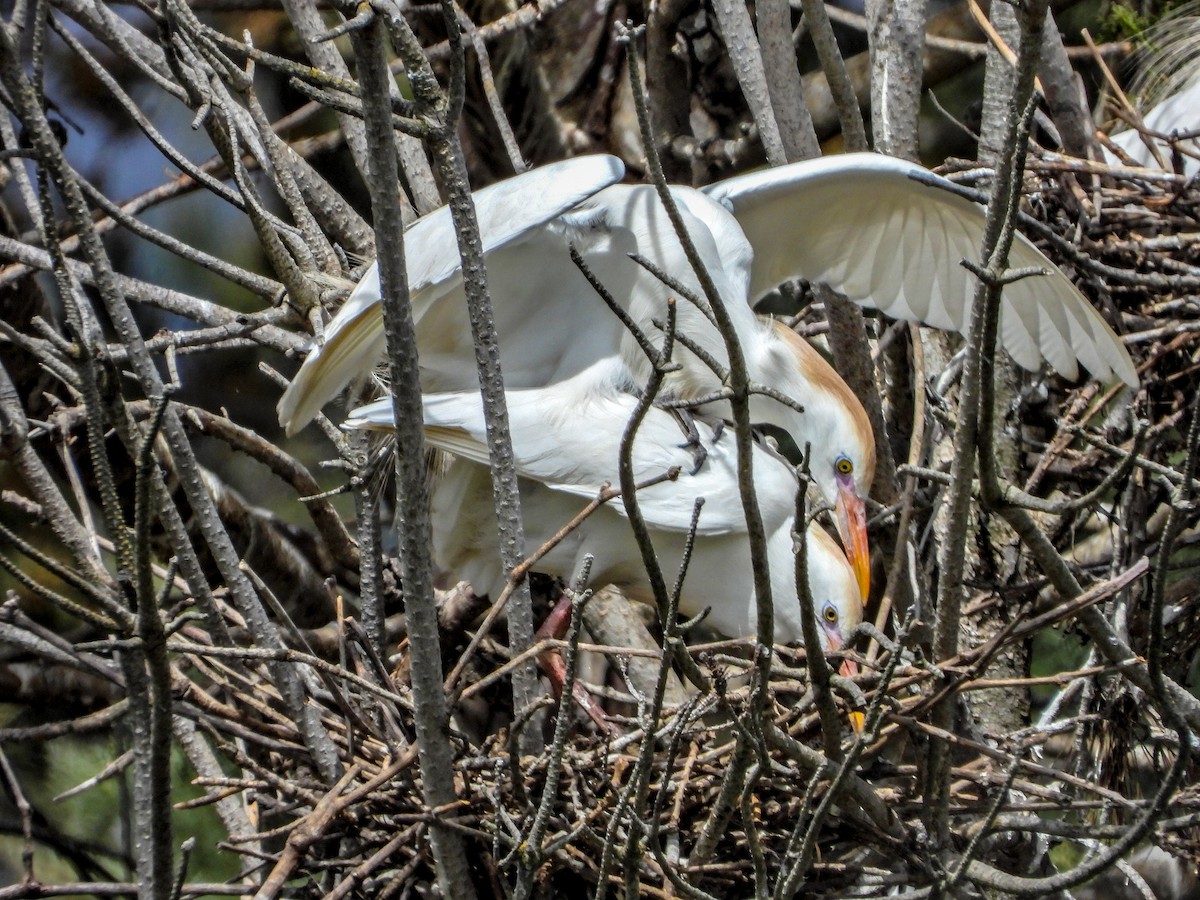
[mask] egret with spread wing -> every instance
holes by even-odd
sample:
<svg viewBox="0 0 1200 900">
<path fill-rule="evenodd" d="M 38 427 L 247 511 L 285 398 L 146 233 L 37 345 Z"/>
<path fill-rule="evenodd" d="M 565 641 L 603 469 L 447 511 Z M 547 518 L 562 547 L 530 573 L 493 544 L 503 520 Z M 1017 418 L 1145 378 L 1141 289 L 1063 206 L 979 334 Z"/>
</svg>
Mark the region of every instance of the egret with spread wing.
<svg viewBox="0 0 1200 900">
<path fill-rule="evenodd" d="M 984 209 L 950 191 L 945 183 L 917 165 L 872 154 L 853 154 L 799 163 L 723 181 L 701 192 L 687 187 L 671 188 L 686 228 L 714 281 L 741 345 L 752 380 L 792 398 L 803 410 L 758 394 L 751 399 L 752 422 L 779 426 L 813 452 L 809 469 L 824 498 L 837 508 L 840 535 L 866 596 L 869 568 L 863 497 L 872 481 L 874 459 L 867 418 L 858 400 L 819 354 L 778 322 L 755 315 L 750 303 L 790 276 L 823 280 L 863 305 L 876 305 L 889 314 L 965 331 L 975 280 L 958 262 L 978 252 L 985 226 Z M 726 365 L 727 351 L 666 212 L 654 188 L 588 181 L 576 206 L 553 216 L 554 204 L 531 194 L 530 173 L 481 191 L 481 222 L 495 221 L 499 238 L 484 238 L 506 386 L 534 390 L 554 385 L 603 359 L 619 358 L 641 384 L 651 365 L 630 331 L 611 314 L 569 256 L 573 246 L 637 326 L 655 340 L 670 297 L 692 295 L 698 303 L 679 302 L 677 330 L 702 352 L 677 347 L 678 370 L 668 375 L 664 395 L 724 416 L 725 403 L 709 399 L 725 386 L 704 356 Z M 1006 287 L 1000 338 L 1018 363 L 1033 368 L 1044 358 L 1068 377 L 1077 377 L 1080 362 L 1099 378 L 1138 382 L 1129 355 L 1110 328 L 1066 277 L 1020 235 L 1011 252 L 1014 267 L 1042 267 L 1047 276 L 1022 280 Z M 372 269 L 329 326 L 325 345 L 314 349 L 280 403 L 280 419 L 291 432 L 300 427 L 354 376 L 372 365 L 382 343 L 378 277 Z M 474 353 L 455 253 L 445 244 L 432 279 L 408 265 L 425 392 L 475 390 Z M 407 233 L 423 254 L 438 256 L 428 245 L 446 226 L 437 219 L 423 230 L 420 221 Z M 679 284 L 670 287 L 629 256 L 634 252 L 647 259 Z"/>
</svg>

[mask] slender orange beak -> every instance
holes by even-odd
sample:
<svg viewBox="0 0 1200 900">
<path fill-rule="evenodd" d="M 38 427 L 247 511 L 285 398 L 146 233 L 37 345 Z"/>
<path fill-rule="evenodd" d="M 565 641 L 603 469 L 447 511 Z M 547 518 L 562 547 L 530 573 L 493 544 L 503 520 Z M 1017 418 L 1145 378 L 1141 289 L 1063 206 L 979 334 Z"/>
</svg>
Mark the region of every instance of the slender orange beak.
<svg viewBox="0 0 1200 900">
<path fill-rule="evenodd" d="M 847 715 L 851 727 L 855 734 L 861 734 L 865 725 L 865 715 L 858 711 L 850 711 Z M 839 669 L 839 674 L 850 679 L 859 673 L 859 666 L 854 660 L 844 659 Z M 831 644 L 830 650 L 836 651 L 841 645 L 837 638 L 827 633 Z"/>
<path fill-rule="evenodd" d="M 838 475 L 838 493 L 835 506 L 837 526 L 846 555 L 854 571 L 862 602 L 866 606 L 870 591 L 870 553 L 867 533 L 865 503 L 858 494 L 853 477 Z"/>
<path fill-rule="evenodd" d="M 844 641 L 841 632 L 827 629 L 825 632 L 825 637 L 828 644 L 828 653 L 834 653 L 842 648 Z M 840 675 L 849 678 L 856 676 L 859 672 L 859 667 L 856 661 L 847 658 L 843 660 L 838 670 Z"/>
</svg>

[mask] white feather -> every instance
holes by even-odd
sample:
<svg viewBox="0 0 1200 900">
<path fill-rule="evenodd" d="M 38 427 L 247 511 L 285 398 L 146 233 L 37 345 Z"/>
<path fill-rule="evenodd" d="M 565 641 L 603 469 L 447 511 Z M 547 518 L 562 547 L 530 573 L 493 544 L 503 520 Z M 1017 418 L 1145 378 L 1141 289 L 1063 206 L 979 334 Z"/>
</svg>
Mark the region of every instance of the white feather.
<svg viewBox="0 0 1200 900">
<path fill-rule="evenodd" d="M 958 263 L 962 259 L 977 261 L 986 221 L 983 207 L 938 186 L 944 182 L 914 163 L 866 153 L 826 157 L 731 178 L 705 189 L 734 212 L 755 252 L 750 298 L 756 298 L 785 279 L 799 277 L 828 283 L 855 302 L 878 309 L 894 318 L 916 320 L 940 328 L 964 332 L 977 280 Z M 1139 381 L 1124 345 L 1073 284 L 1030 242 L 1018 233 L 1009 258 L 1012 268 L 1044 268 L 1046 276 L 1026 278 L 1004 288 L 1004 317 L 1019 316 L 1025 328 L 1001 327 L 1005 347 L 1017 362 L 1033 369 L 1042 357 L 1069 379 L 1077 376 L 1076 360 L 1102 381 L 1119 379 L 1134 387 Z"/>
<path fill-rule="evenodd" d="M 802 446 L 809 442 L 823 454 L 813 465 L 813 478 L 830 503 L 836 494 L 833 464 L 840 456 L 851 458 L 859 484 L 871 483 L 873 444 L 861 405 L 815 352 L 785 341 L 753 313 L 750 303 L 788 277 L 826 280 L 864 305 L 875 304 L 887 314 L 963 331 L 975 280 L 958 262 L 977 253 L 985 221 L 983 208 L 941 188 L 927 171 L 908 163 L 867 153 L 816 160 L 729 179 L 700 192 L 686 187 L 672 188 L 687 230 L 713 279 L 744 352 L 752 380 L 773 387 L 806 407 L 804 413 L 757 395 L 752 400 L 753 421 L 782 427 Z M 653 187 L 614 185 L 592 193 L 554 218 L 542 216 L 554 203 L 535 203 L 537 215 L 530 214 L 524 176 L 480 193 L 481 218 L 505 384 L 511 389 L 547 389 L 604 361 L 621 363 L 639 386 L 651 372 L 648 359 L 569 258 L 574 245 L 606 289 L 653 342 L 661 342 L 668 298 L 676 299 L 677 329 L 726 366 L 725 342 L 703 313 L 628 257 L 636 250 L 683 284 L 686 293 L 701 294 L 699 283 Z M 1000 338 L 1018 363 L 1034 368 L 1045 358 L 1069 377 L 1076 377 L 1078 359 L 1098 378 L 1138 382 L 1129 355 L 1111 330 L 1060 271 L 1023 237 L 1014 244 L 1012 265 L 1043 267 L 1048 275 L 1024 279 L 1006 289 L 1000 324 Z M 474 351 L 456 255 L 431 252 L 431 260 L 418 268 L 413 297 L 424 392 L 475 391 Z M 292 431 L 353 376 L 373 364 L 382 343 L 377 284 L 369 274 L 331 325 L 325 346 L 312 353 L 281 403 L 281 419 Z M 675 347 L 679 370 L 667 376 L 666 393 L 685 399 L 702 397 L 723 388 L 722 379 L 689 350 Z M 450 221 L 431 219 L 410 231 L 412 237 L 437 232 L 449 243 Z M 601 164 L 589 187 L 613 174 Z M 531 404 L 546 409 L 557 399 L 549 395 Z M 724 416 L 727 406 L 718 403 L 705 411 Z M 422 238 L 411 243 L 426 250 L 436 243 Z"/>
<path fill-rule="evenodd" d="M 656 408 L 649 409 L 632 446 L 632 467 L 639 483 L 679 467 L 679 478 L 638 490 L 638 501 L 667 579 L 675 578 L 697 498 L 704 498 L 690 570 L 681 593 L 681 613 L 689 617 L 711 607 L 708 625 L 732 637 L 754 636 L 757 624 L 749 546 L 737 482 L 734 436 L 727 432 L 718 438 L 704 422 L 696 423 L 708 458 L 693 475 L 693 454 L 679 446 L 684 434 L 670 414 Z M 528 548 L 543 545 L 607 485 L 618 485 L 619 444 L 637 400 L 621 390 L 628 373 L 601 365 L 544 390 L 510 391 L 507 397 Z M 442 568 L 470 581 L 477 591 L 495 595 L 502 587 L 483 415 L 478 393 L 430 394 L 423 399 L 428 443 L 459 457 L 435 488 L 433 499 L 435 557 Z M 605 505 L 538 563 L 538 570 L 570 579 L 586 554 L 593 555 L 592 584 L 615 584 L 637 599 L 653 601 L 642 558 L 619 498 Z M 776 641 L 801 641 L 792 533 L 797 482 L 789 466 L 762 449 L 754 450 L 755 486 L 768 539 L 768 561 L 775 609 Z M 840 548 L 815 524 L 808 531 L 809 586 L 819 613 L 830 603 L 838 611 L 838 627 L 822 626 L 827 649 L 838 645 L 861 619 L 861 604 L 855 576 Z M 392 422 L 390 400 L 354 410 L 346 427 L 388 429 Z"/>
<path fill-rule="evenodd" d="M 278 417 L 289 435 L 296 432 L 353 379 L 374 366 L 385 348 L 379 304 L 381 293 L 378 268 L 373 264 L 326 329 L 324 344 L 313 349 L 278 404 Z M 615 157 L 599 155 L 575 158 L 539 168 L 472 194 L 485 253 L 498 250 L 623 177 L 624 165 Z M 413 224 L 406 232 L 405 247 L 409 289 L 416 318 L 463 277 L 456 236 L 449 208 L 444 206 Z"/>
</svg>

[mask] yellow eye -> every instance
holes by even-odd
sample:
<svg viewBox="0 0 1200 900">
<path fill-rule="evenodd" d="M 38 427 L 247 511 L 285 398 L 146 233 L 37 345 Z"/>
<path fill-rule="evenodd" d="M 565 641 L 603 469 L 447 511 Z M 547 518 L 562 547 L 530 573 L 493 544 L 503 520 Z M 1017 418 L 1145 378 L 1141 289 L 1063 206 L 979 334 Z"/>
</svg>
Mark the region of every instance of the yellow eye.
<svg viewBox="0 0 1200 900">
<path fill-rule="evenodd" d="M 838 473 L 842 475 L 849 475 L 853 473 L 854 469 L 853 463 L 846 456 L 840 456 L 835 462 L 835 468 Z"/>
<path fill-rule="evenodd" d="M 827 604 L 823 610 L 823 616 L 826 622 L 832 625 L 836 624 L 838 621 L 838 613 L 835 607 L 832 605 Z"/>
</svg>

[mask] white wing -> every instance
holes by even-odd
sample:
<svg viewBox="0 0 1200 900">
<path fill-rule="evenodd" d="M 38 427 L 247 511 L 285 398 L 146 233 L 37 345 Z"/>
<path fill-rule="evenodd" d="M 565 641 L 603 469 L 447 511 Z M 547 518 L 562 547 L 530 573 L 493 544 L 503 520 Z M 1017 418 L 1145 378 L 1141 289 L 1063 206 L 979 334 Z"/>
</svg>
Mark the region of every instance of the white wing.
<svg viewBox="0 0 1200 900">
<path fill-rule="evenodd" d="M 638 399 L 621 390 L 622 367 L 615 361 L 594 367 L 580 376 L 545 388 L 509 391 L 506 395 L 517 473 L 556 490 L 591 500 L 606 485 L 618 487 L 619 445 Z M 712 429 L 702 422 L 696 422 L 707 457 L 697 473 L 691 474 L 696 458 L 683 446 L 684 432 L 671 414 L 654 407 L 648 411 L 634 442 L 632 461 L 635 480 L 640 483 L 679 467 L 679 479 L 642 489 L 638 495 L 644 517 L 652 528 L 670 531 L 687 531 L 697 496 L 706 499 L 697 534 L 714 535 L 746 532 L 737 484 L 735 439 L 729 432 L 714 441 Z M 477 391 L 424 395 L 425 436 L 431 445 L 459 457 L 486 465 L 489 461 L 482 404 Z M 769 531 L 792 518 L 796 483 L 789 466 L 758 449 L 754 457 L 755 479 L 765 524 Z M 393 423 L 390 398 L 354 410 L 343 427 L 390 430 Z M 620 501 L 613 501 L 613 508 L 623 512 Z"/>
<path fill-rule="evenodd" d="M 937 178 L 920 166 L 880 155 L 864 153 L 825 157 L 737 177 L 707 187 L 705 192 L 731 209 L 754 249 L 750 294 L 752 300 L 791 277 L 825 282 L 861 305 L 874 307 L 895 318 L 919 321 L 936 327 L 965 332 L 976 279 L 959 264 L 960 259 L 976 260 L 985 230 L 985 208 L 939 187 Z M 1043 358 L 1066 377 L 1077 378 L 1079 362 L 1101 381 L 1119 379 L 1134 387 L 1139 382 L 1128 352 L 1109 326 L 1062 272 L 1019 233 L 1009 259 L 1013 268 L 1045 268 L 1047 276 L 1026 278 L 1005 288 L 1000 327 L 1001 343 L 1022 367 L 1037 368 Z"/>
<path fill-rule="evenodd" d="M 569 249 L 575 246 L 599 281 L 653 340 L 659 334 L 652 321 L 665 319 L 671 290 L 629 257 L 641 253 L 698 294 L 699 286 L 652 186 L 612 185 L 547 221 L 529 225 L 506 241 L 486 240 L 488 276 L 506 388 L 539 387 L 569 378 L 605 357 L 620 356 L 642 381 L 650 369 L 643 352 L 571 260 Z M 326 344 L 312 353 L 281 402 L 281 420 L 298 427 L 355 376 L 367 371 L 383 353 L 377 273 L 372 269 L 328 328 Z M 458 259 L 456 254 L 435 275 L 413 281 L 412 302 L 417 331 L 423 392 L 477 390 L 474 346 Z M 717 262 L 711 269 L 744 341 L 761 328 L 744 298 L 752 250 L 726 208 L 690 188 L 676 188 L 692 236 L 705 259 Z M 689 302 L 676 304 L 678 328 L 720 361 L 726 352 L 719 334 Z M 671 375 L 672 389 L 706 394 L 720 386 L 698 361 L 684 373 Z M 410 245 L 429 246 L 419 222 L 409 233 Z M 704 383 L 692 386 L 687 373 Z M 443 241 L 451 241 L 449 223 Z M 689 354 L 677 347 L 678 358 Z"/>
<path fill-rule="evenodd" d="M 279 419 L 290 435 L 301 428 L 352 379 L 367 370 L 381 357 L 385 346 L 380 307 L 379 269 L 373 265 L 327 327 L 324 344 L 312 350 L 278 405 Z M 504 247 L 598 191 L 620 180 L 625 167 L 616 157 L 599 155 L 572 159 L 546 166 L 482 189 L 473 195 L 485 253 Z M 405 234 L 406 265 L 415 318 L 419 319 L 426 305 L 462 278 L 461 263 L 450 211 L 444 206 L 413 224 Z"/>
<path fill-rule="evenodd" d="M 1149 130 L 1169 135 L 1173 132 L 1183 133 L 1194 132 L 1200 127 L 1200 78 L 1194 78 L 1181 90 L 1155 105 L 1142 119 Z M 1141 166 L 1159 169 L 1159 165 L 1139 131 L 1130 129 L 1111 136 L 1110 140 Z M 1193 156 L 1183 154 L 1183 174 L 1190 177 L 1200 171 L 1200 161 Z M 1147 138 L 1158 147 L 1160 157 L 1169 164 L 1171 159 L 1171 151 L 1166 142 L 1153 138 Z M 1106 149 L 1105 156 L 1110 163 L 1120 164 L 1120 160 Z M 1198 148 L 1195 139 L 1183 143 L 1195 152 Z"/>
<path fill-rule="evenodd" d="M 621 356 L 637 380 L 644 381 L 650 370 L 644 354 L 570 258 L 569 249 L 574 246 L 598 281 L 644 333 L 657 345 L 662 335 L 652 322 L 666 320 L 668 298 L 676 298 L 676 328 L 722 362 L 726 351 L 719 333 L 694 306 L 629 257 L 636 251 L 694 293 L 702 292 L 654 187 L 647 185 L 613 185 L 487 256 L 487 263 L 505 384 L 509 388 L 539 387 L 569 378 L 606 356 Z M 682 204 L 684 221 L 721 294 L 744 342 L 752 340 L 762 328 L 745 299 L 751 249 L 735 219 L 724 207 L 690 188 L 673 189 Z M 421 296 L 418 325 L 422 386 L 427 393 L 476 389 L 474 349 L 460 280 Z M 676 357 L 688 370 L 668 376 L 671 391 L 707 394 L 720 387 L 718 379 L 677 346 Z"/>
</svg>

